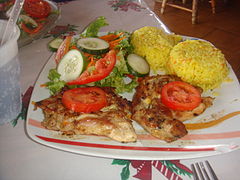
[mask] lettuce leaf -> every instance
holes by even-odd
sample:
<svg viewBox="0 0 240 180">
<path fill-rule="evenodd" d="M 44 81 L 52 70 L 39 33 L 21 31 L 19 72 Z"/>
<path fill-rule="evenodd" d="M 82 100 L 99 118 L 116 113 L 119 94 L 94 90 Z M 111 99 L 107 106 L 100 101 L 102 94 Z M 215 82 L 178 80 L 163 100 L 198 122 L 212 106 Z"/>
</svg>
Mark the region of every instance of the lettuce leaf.
<svg viewBox="0 0 240 180">
<path fill-rule="evenodd" d="M 50 90 L 50 94 L 53 95 L 61 91 L 64 86 L 66 85 L 66 82 L 61 80 L 60 81 L 60 76 L 61 76 L 57 71 L 56 69 L 52 69 L 49 71 L 48 78 L 51 81 L 47 82 L 46 83 L 46 88 Z"/>
<path fill-rule="evenodd" d="M 98 34 L 100 29 L 101 28 L 105 26 L 110 25 L 106 22 L 106 18 L 103 16 L 101 16 L 99 17 L 89 25 L 83 34 L 86 37 L 97 37 Z"/>
<path fill-rule="evenodd" d="M 117 34 L 121 32 L 123 32 L 123 35 L 121 36 L 127 37 L 121 41 L 116 47 L 116 49 L 117 49 L 122 52 L 123 56 L 125 56 L 129 54 L 133 53 L 133 47 L 130 43 L 130 39 L 131 33 L 124 31 L 116 31 L 115 33 Z"/>
<path fill-rule="evenodd" d="M 136 79 L 131 79 L 130 83 L 129 80 L 126 76 L 126 74 L 129 74 L 125 59 L 124 60 L 123 52 L 120 51 L 117 55 L 117 62 L 113 70 L 110 74 L 110 75 L 103 79 L 99 81 L 95 82 L 96 87 L 97 86 L 104 87 L 114 87 L 116 92 L 117 93 L 132 92 L 132 91 L 138 84 Z"/>
<path fill-rule="evenodd" d="M 131 80 L 131 82 L 126 82 L 124 78 L 126 77 L 119 71 L 117 67 L 114 67 L 113 71 L 111 72 L 109 76 L 99 81 L 95 82 L 95 85 L 101 87 L 114 87 L 116 92 L 117 93 L 132 92 L 132 91 L 138 84 L 136 80 Z"/>
</svg>

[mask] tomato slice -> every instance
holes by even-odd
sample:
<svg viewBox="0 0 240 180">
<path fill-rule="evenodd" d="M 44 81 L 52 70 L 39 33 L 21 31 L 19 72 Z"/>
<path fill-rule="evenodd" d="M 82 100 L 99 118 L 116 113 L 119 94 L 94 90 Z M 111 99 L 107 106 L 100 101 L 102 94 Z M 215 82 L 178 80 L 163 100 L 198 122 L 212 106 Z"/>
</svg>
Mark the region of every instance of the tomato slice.
<svg viewBox="0 0 240 180">
<path fill-rule="evenodd" d="M 38 27 L 33 29 L 28 28 L 23 22 L 21 25 L 22 28 L 26 33 L 33 34 L 37 33 L 42 29 L 43 25 L 42 24 L 38 24 Z"/>
<path fill-rule="evenodd" d="M 68 52 L 70 45 L 72 37 L 73 36 L 67 36 L 61 44 L 58 49 L 56 54 L 55 59 L 56 64 L 58 64 L 65 54 Z"/>
<path fill-rule="evenodd" d="M 192 110 L 198 106 L 201 102 L 201 95 L 199 91 L 196 88 L 189 84 L 181 81 L 172 81 L 174 82 L 170 82 L 163 86 L 161 92 L 161 102 L 166 106 L 171 109 L 175 110 L 184 111 Z"/>
<path fill-rule="evenodd" d="M 66 108 L 67 108 L 74 111 L 75 112 L 82 112 L 86 113 L 98 111 L 99 110 L 107 105 L 107 101 L 106 94 L 103 90 L 97 87 L 86 87 L 82 88 L 79 88 L 71 89 L 67 91 L 65 91 L 62 98 L 62 102 Z"/>
<path fill-rule="evenodd" d="M 89 70 L 91 69 L 91 67 L 87 69 L 75 80 L 68 82 L 69 85 L 80 85 L 89 83 L 101 80 L 102 79 L 103 79 L 109 75 L 113 69 L 115 64 L 116 64 L 116 54 L 114 50 L 112 50 L 108 52 L 105 57 L 98 60 L 93 68 L 93 70 Z"/>
<path fill-rule="evenodd" d="M 51 12 L 51 7 L 48 2 L 47 2 L 43 0 L 25 0 L 23 8 L 26 13 L 30 16 L 34 18 L 44 18 L 48 17 L 48 16 Z"/>
</svg>

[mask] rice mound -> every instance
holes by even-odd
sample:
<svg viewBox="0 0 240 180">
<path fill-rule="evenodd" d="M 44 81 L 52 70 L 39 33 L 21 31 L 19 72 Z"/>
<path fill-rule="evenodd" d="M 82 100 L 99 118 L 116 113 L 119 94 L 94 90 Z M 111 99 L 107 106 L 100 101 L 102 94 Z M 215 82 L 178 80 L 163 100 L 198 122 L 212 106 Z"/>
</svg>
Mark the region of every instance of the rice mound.
<svg viewBox="0 0 240 180">
<path fill-rule="evenodd" d="M 152 70 L 156 71 L 159 70 L 165 70 L 165 68 L 167 61 L 168 61 L 170 52 L 175 45 L 182 40 L 182 37 L 178 35 L 172 34 L 168 34 L 161 29 L 160 29 L 156 27 L 151 27 L 147 26 L 139 29 L 133 32 L 131 38 L 131 44 L 133 45 L 134 49 L 134 53 L 135 53 L 145 58 L 148 62 Z"/>
<path fill-rule="evenodd" d="M 174 74 L 181 78 L 182 80 L 187 82 L 193 85 L 198 86 L 205 90 L 213 89 L 219 87 L 228 74 L 229 72 L 225 58 L 221 51 L 215 47 L 210 43 L 206 41 L 196 40 L 186 40 L 174 46 L 170 53 L 170 57 L 168 62 L 166 66 L 167 70 L 170 74 Z"/>
</svg>

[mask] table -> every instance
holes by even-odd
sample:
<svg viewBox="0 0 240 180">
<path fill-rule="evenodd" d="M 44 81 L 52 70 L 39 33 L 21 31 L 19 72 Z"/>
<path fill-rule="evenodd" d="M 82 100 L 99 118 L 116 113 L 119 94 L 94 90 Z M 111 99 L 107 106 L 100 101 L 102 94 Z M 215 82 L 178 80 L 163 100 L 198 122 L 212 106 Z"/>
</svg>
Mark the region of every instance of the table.
<svg viewBox="0 0 240 180">
<path fill-rule="evenodd" d="M 26 122 L 19 119 L 17 124 L 14 128 L 11 124 L 0 126 L 0 179 L 5 180 L 11 180 L 15 179 L 22 180 L 34 179 L 35 180 L 58 179 L 68 180 L 77 179 L 86 180 L 103 179 L 107 180 L 120 179 L 137 179 L 146 180 L 169 179 L 192 179 L 190 165 L 195 162 L 209 160 L 219 178 L 232 180 L 239 179 L 239 173 L 240 151 L 238 150 L 228 153 L 205 158 L 200 158 L 184 160 L 164 161 L 116 160 L 104 158 L 85 156 L 71 153 L 58 150 L 41 145 L 31 140 L 26 134 Z M 121 1 L 99 0 L 81 0 L 59 3 L 61 10 L 61 17 L 57 24 L 60 25 L 72 24 L 78 26 L 79 31 L 87 25 L 90 21 L 99 16 L 105 16 L 110 24 L 106 30 L 112 30 L 119 29 L 120 25 L 124 24 L 129 32 L 146 24 L 162 27 L 168 29 L 155 16 L 147 7 L 144 1 L 138 0 Z M 34 83 L 40 71 L 52 54 L 47 48 L 47 44 L 51 38 L 37 40 L 31 44 L 21 48 L 19 52 L 19 56 L 22 70 L 21 77 L 21 84 L 22 92 L 25 93 Z M 174 173 L 168 168 L 171 165 L 177 167 Z M 141 171 L 137 170 L 141 167 Z"/>
</svg>

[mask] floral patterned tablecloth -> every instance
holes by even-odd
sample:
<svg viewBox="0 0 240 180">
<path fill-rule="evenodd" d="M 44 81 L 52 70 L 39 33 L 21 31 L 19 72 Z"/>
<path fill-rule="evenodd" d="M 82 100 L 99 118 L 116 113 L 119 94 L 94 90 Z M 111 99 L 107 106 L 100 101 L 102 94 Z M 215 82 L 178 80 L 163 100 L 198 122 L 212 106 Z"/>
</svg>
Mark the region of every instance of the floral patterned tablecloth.
<svg viewBox="0 0 240 180">
<path fill-rule="evenodd" d="M 211 157 L 186 160 L 154 160 L 150 161 L 140 160 L 110 159 L 84 156 L 57 150 L 44 146 L 34 142 L 28 138 L 25 132 L 25 124 L 23 120 L 26 119 L 27 109 L 35 81 L 42 68 L 52 54 L 47 48 L 47 43 L 51 40 L 53 35 L 57 33 L 70 32 L 80 33 L 86 25 L 98 16 L 105 16 L 109 24 L 103 31 L 112 31 L 120 29 L 124 30 L 131 31 L 146 25 L 159 27 L 164 29 L 169 32 L 168 28 L 164 25 L 146 5 L 144 1 L 138 0 L 77 0 L 79 1 L 56 0 L 61 10 L 61 17 L 57 23 L 55 28 L 47 34 L 45 38 L 36 41 L 20 49 L 19 56 L 22 70 L 21 77 L 21 81 L 23 96 L 23 107 L 22 112 L 12 123 L 0 127 L 0 179 L 6 180 L 15 179 L 21 180 L 24 179 L 68 179 L 79 179 L 83 180 L 106 179 L 112 180 L 119 179 L 123 180 L 132 179 L 150 180 L 161 179 L 169 179 L 173 180 L 182 179 L 192 179 L 193 177 L 190 165 L 195 162 L 208 159 L 215 169 L 219 179 L 238 179 L 238 165 L 240 161 L 240 150 L 226 154 Z"/>
</svg>

